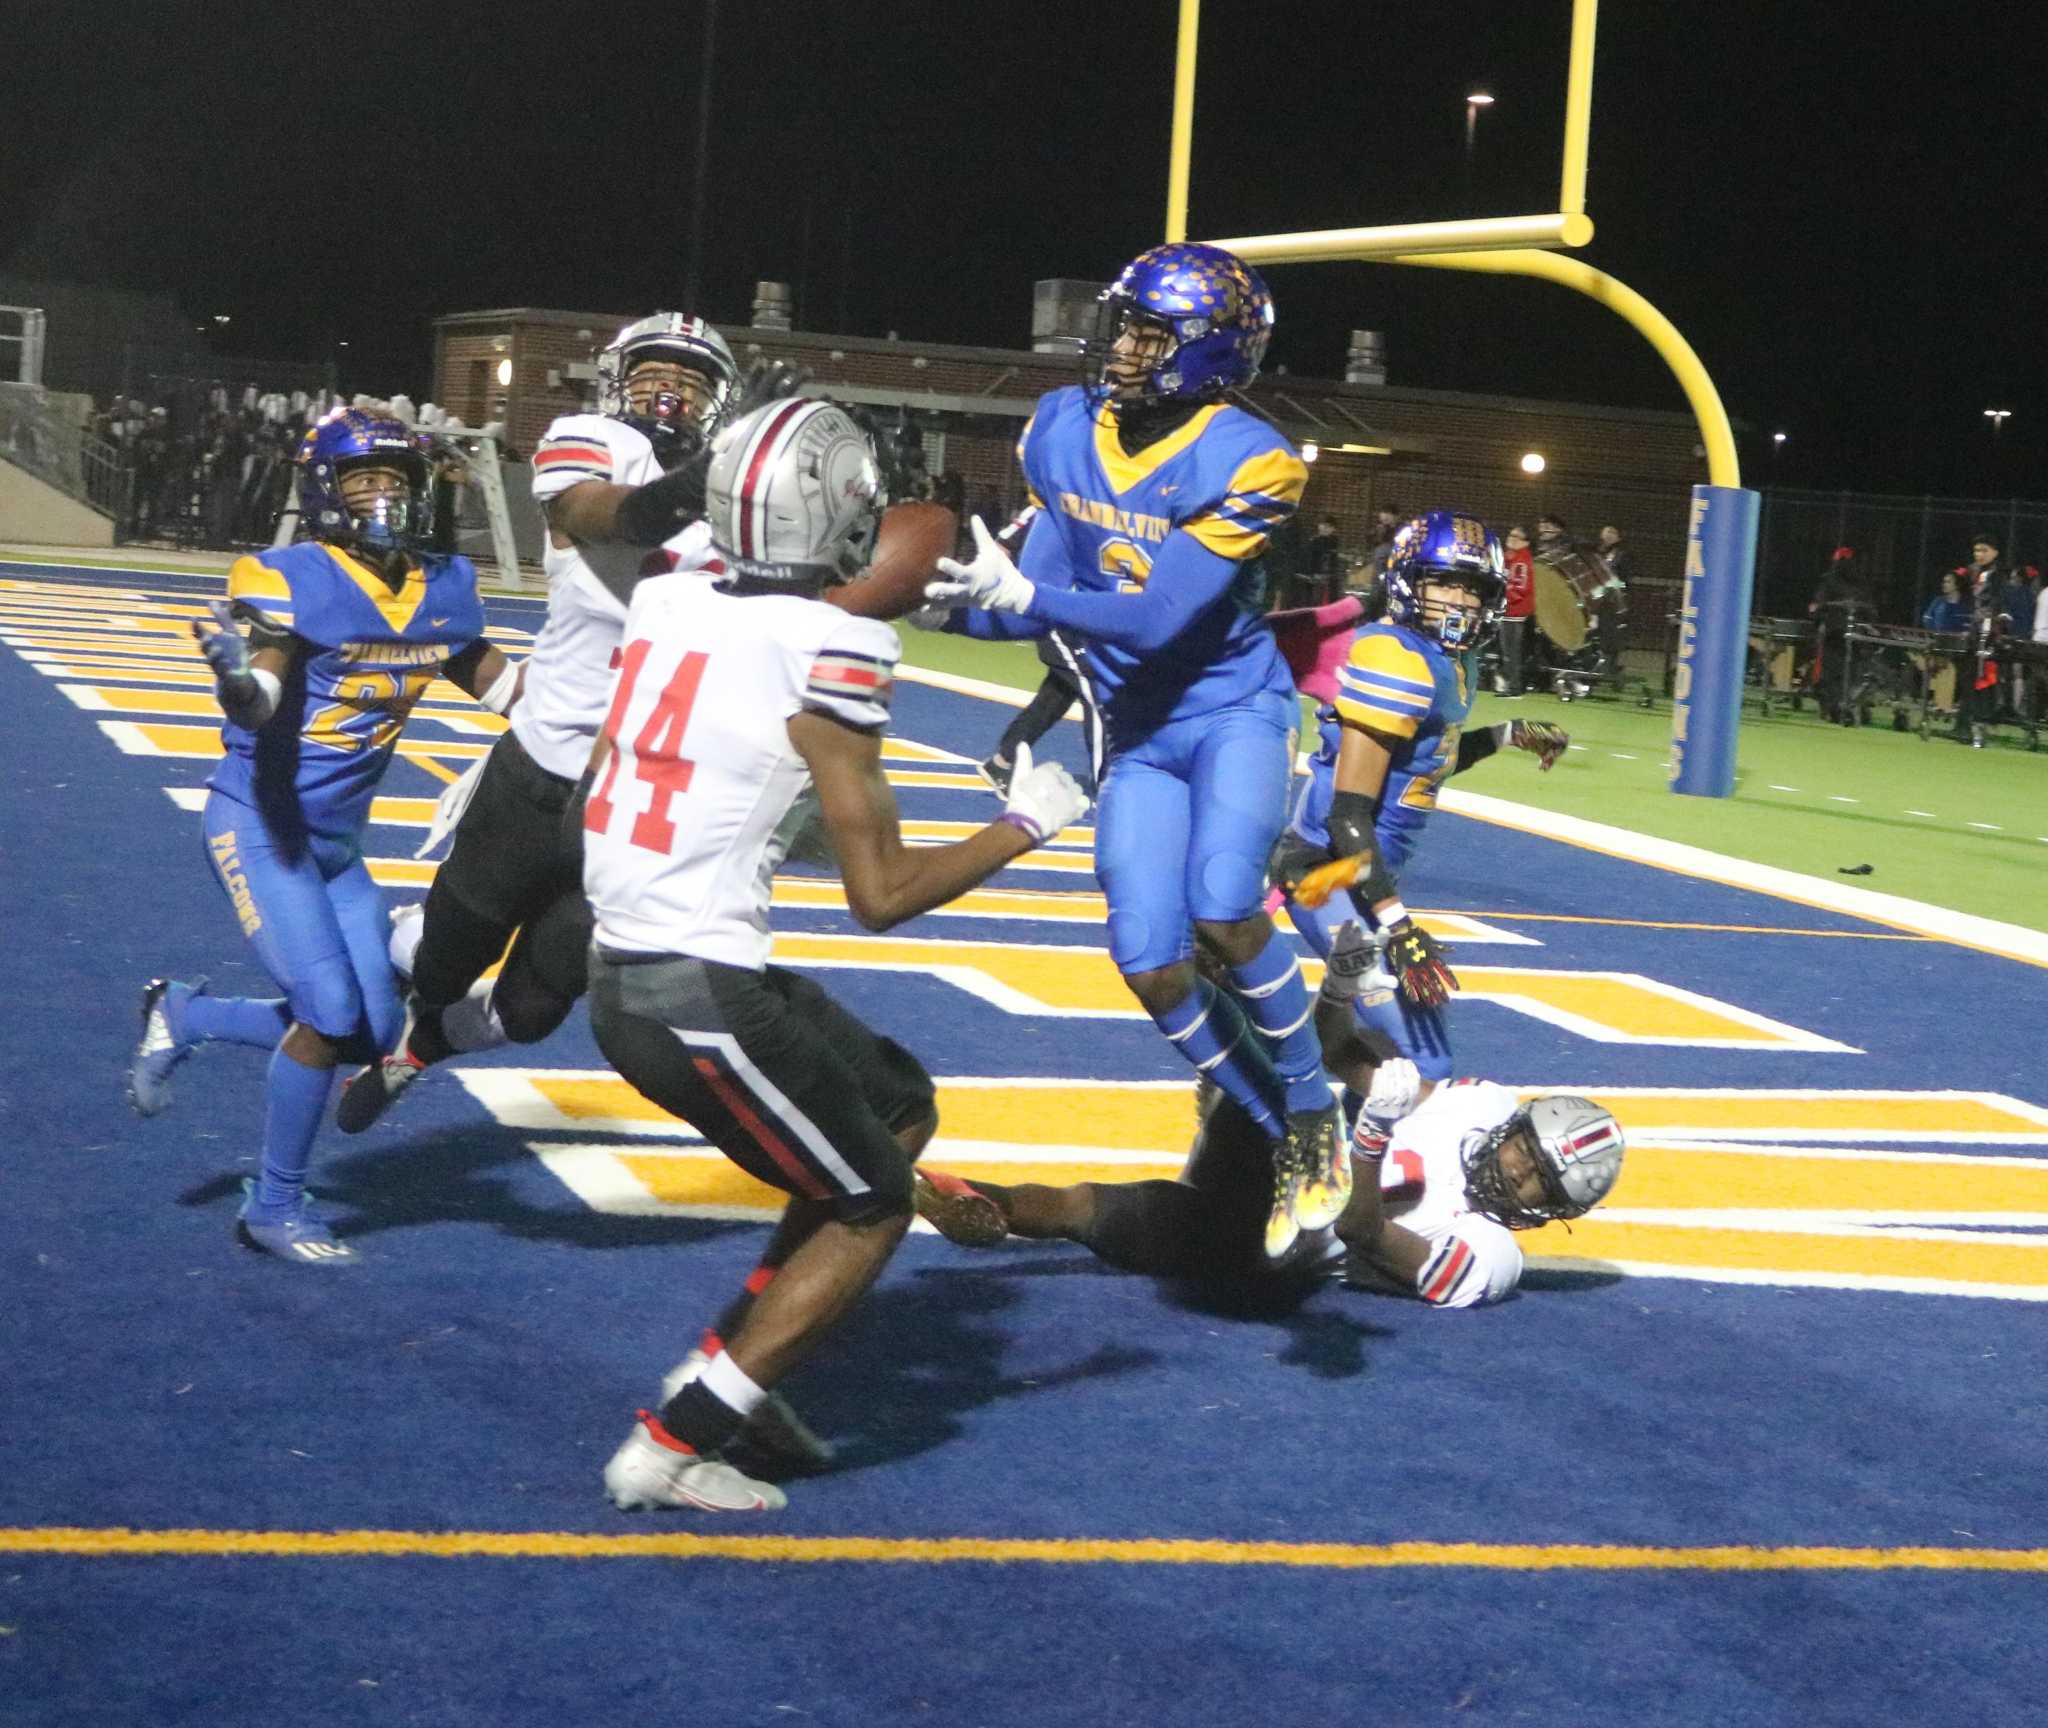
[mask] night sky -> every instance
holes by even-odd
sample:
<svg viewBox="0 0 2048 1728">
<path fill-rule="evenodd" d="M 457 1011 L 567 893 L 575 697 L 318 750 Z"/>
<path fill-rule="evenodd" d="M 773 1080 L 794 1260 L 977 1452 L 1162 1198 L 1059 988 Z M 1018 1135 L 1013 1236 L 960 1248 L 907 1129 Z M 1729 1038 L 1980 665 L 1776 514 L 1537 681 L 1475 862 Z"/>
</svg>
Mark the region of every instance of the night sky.
<svg viewBox="0 0 2048 1728">
<path fill-rule="evenodd" d="M 0 269 L 171 292 L 195 321 L 229 313 L 222 349 L 278 359 L 342 359 L 344 389 L 425 391 L 434 314 L 514 303 L 637 311 L 681 300 L 697 108 L 700 4 L 321 7 L 0 4 Z M 1745 435 L 1746 481 L 1977 495 L 2048 497 L 2042 193 L 2048 125 L 2022 7 L 1960 4 L 1922 13 L 1763 0 L 1611 0 L 1601 19 L 1588 204 L 1600 232 L 1581 256 L 1645 293 L 1694 341 Z M 801 328 L 1021 346 L 1036 277 L 1105 277 L 1162 231 L 1174 0 L 841 4 L 720 0 L 702 312 L 743 324 L 757 275 L 797 284 Z M 1206 0 L 1190 224 L 1198 236 L 1555 208 L 1569 0 Z M 1392 383 L 1683 408 L 1662 362 L 1614 316 L 1554 286 L 1359 264 L 1273 270 L 1281 321 L 1268 365 L 1337 376 L 1351 326 L 1386 331 Z M 1463 95 L 1477 82 L 1496 91 L 1467 175 Z M 1983 409 L 2015 411 L 1995 441 Z"/>
</svg>

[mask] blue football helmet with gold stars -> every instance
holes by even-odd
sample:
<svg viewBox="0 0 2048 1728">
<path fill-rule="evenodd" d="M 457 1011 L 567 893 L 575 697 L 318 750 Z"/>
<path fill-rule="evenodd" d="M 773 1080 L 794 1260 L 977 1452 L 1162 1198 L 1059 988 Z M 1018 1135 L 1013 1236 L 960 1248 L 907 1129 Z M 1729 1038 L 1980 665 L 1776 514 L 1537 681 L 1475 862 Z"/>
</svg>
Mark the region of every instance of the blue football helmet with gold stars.
<svg viewBox="0 0 2048 1728">
<path fill-rule="evenodd" d="M 1258 272 L 1226 250 L 1198 243 L 1174 242 L 1152 248 L 1133 260 L 1101 296 L 1094 335 L 1082 344 L 1084 377 L 1091 399 L 1100 402 L 1202 401 L 1247 385 L 1259 371 L 1275 321 L 1274 300 Z"/>
<path fill-rule="evenodd" d="M 296 458 L 302 531 L 314 538 L 361 546 L 379 552 L 426 550 L 431 537 L 433 500 L 426 439 L 389 414 L 374 408 L 346 407 L 331 412 L 306 431 Z"/>
<path fill-rule="evenodd" d="M 1387 615 L 1392 622 L 1436 639 L 1447 649 L 1469 648 L 1481 641 L 1497 619 L 1505 596 L 1505 561 L 1499 539 L 1477 516 L 1450 510 L 1434 510 L 1413 518 L 1397 531 L 1381 572 L 1387 598 Z M 1456 604 L 1442 590 L 1468 590 L 1477 604 Z"/>
</svg>

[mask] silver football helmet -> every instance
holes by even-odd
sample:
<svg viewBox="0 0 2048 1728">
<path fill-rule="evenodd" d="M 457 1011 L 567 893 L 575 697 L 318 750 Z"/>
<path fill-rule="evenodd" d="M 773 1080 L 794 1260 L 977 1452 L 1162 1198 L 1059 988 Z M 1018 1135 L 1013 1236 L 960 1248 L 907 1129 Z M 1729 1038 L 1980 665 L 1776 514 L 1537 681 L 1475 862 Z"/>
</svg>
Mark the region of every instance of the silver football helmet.
<svg viewBox="0 0 2048 1728">
<path fill-rule="evenodd" d="M 707 442 L 714 435 L 739 392 L 738 366 L 725 340 L 701 318 L 673 312 L 658 312 L 624 327 L 597 356 L 599 414 L 624 421 L 647 435 L 665 460 L 689 441 L 690 427 Z M 628 386 L 635 366 L 648 359 L 669 360 L 699 374 L 705 389 L 691 398 L 677 391 L 659 390 L 643 401 L 632 401 Z"/>
<path fill-rule="evenodd" d="M 1517 1231 L 1584 1215 L 1607 1195 L 1620 1175 L 1625 1148 L 1621 1126 L 1612 1114 L 1582 1096 L 1559 1094 L 1536 1099 L 1470 1145 L 1465 1153 L 1466 1193 L 1474 1208 Z M 1502 1166 L 1503 1153 L 1511 1141 L 1522 1145 L 1541 1191 L 1541 1199 L 1529 1199 L 1521 1172 L 1512 1174 Z"/>
<path fill-rule="evenodd" d="M 866 434 L 840 406 L 824 401 L 794 396 L 756 409 L 724 428 L 713 445 L 707 480 L 706 516 L 718 549 L 737 573 L 755 580 L 810 586 L 848 581 L 871 563 L 882 503 L 882 486 L 874 450 Z"/>
</svg>

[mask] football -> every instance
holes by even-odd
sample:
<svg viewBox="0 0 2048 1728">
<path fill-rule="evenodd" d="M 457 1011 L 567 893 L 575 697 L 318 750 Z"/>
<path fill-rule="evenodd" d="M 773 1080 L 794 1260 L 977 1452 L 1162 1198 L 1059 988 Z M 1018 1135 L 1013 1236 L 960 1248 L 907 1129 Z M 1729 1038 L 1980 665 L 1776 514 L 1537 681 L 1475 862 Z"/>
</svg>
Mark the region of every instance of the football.
<svg viewBox="0 0 2048 1728">
<path fill-rule="evenodd" d="M 959 519 L 951 509 L 932 502 L 906 502 L 889 507 L 882 515 L 873 561 L 867 571 L 850 582 L 827 591 L 825 599 L 857 615 L 889 620 L 903 618 L 923 603 L 925 585 L 936 579 L 935 560 L 954 553 Z"/>
</svg>

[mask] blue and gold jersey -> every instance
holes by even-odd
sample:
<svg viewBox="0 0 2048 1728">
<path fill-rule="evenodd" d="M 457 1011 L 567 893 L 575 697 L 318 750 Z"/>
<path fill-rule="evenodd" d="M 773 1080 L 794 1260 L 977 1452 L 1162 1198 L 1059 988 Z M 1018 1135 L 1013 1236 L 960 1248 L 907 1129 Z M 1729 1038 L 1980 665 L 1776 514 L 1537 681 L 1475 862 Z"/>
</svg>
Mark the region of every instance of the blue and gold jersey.
<svg viewBox="0 0 2048 1728">
<path fill-rule="evenodd" d="M 1359 630 L 1341 672 L 1335 702 L 1319 711 L 1320 744 L 1291 826 L 1311 841 L 1328 842 L 1327 821 L 1344 723 L 1370 729 L 1391 748 L 1392 760 L 1376 813 L 1375 836 L 1387 867 L 1398 870 L 1410 856 L 1437 801 L 1440 786 L 1456 768 L 1459 740 L 1473 701 L 1473 651 L 1454 656 L 1432 638 L 1392 623 L 1376 623 Z"/>
<path fill-rule="evenodd" d="M 1133 457 L 1123 452 L 1109 407 L 1093 408 L 1078 385 L 1042 397 L 1019 442 L 1019 459 L 1044 532 L 1057 533 L 1068 588 L 1105 593 L 1143 591 L 1167 536 L 1182 530 L 1203 548 L 1240 566 L 1225 595 L 1162 648 L 1146 655 L 1101 641 L 1085 644 L 1086 664 L 1113 731 L 1189 718 L 1250 700 L 1264 691 L 1291 695 L 1290 676 L 1262 616 L 1266 601 L 1263 557 L 1271 532 L 1295 513 L 1308 470 L 1282 433 L 1254 415 L 1223 403 L 1204 405 L 1186 422 Z"/>
<path fill-rule="evenodd" d="M 274 833 L 347 837 L 359 832 L 409 711 L 450 660 L 485 632 L 474 566 L 461 556 L 431 556 L 411 565 L 396 592 L 366 566 L 338 548 L 309 541 L 237 559 L 228 575 L 228 598 L 301 639 L 275 715 L 255 732 L 227 720 L 221 732 L 226 757 L 209 782 L 214 790 L 259 810 Z"/>
</svg>

